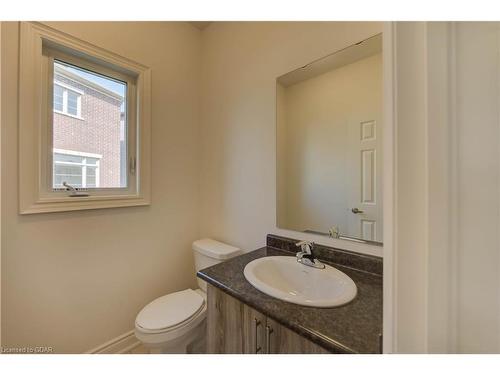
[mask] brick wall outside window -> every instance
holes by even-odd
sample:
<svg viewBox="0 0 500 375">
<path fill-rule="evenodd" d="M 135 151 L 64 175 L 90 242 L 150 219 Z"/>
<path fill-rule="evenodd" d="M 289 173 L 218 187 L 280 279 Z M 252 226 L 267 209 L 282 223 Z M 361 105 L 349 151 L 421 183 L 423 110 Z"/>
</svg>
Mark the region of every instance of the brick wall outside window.
<svg viewBox="0 0 500 375">
<path fill-rule="evenodd" d="M 82 152 L 93 153 L 102 155 L 100 166 L 100 187 L 120 187 L 120 117 L 122 101 L 107 95 L 97 90 L 56 73 L 55 80 L 77 89 L 83 92 L 81 106 L 81 119 L 54 112 L 54 129 L 53 148 Z"/>
</svg>

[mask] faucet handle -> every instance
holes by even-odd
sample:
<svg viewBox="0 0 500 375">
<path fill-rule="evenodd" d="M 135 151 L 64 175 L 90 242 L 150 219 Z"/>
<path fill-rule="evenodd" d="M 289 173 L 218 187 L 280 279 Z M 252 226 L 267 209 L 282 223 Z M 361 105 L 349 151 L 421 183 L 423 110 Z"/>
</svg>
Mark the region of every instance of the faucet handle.
<svg viewBox="0 0 500 375">
<path fill-rule="evenodd" d="M 301 241 L 295 244 L 298 247 L 300 247 L 302 252 L 308 254 L 312 254 L 312 250 L 314 246 L 314 242 L 303 240 L 305 241 Z"/>
<path fill-rule="evenodd" d="M 301 241 L 297 243 L 296 242 L 296 246 L 301 247 L 301 251 L 296 254 L 297 262 L 307 266 L 320 269 L 324 269 L 325 265 L 315 258 L 313 252 L 314 243 L 310 241 Z"/>
</svg>

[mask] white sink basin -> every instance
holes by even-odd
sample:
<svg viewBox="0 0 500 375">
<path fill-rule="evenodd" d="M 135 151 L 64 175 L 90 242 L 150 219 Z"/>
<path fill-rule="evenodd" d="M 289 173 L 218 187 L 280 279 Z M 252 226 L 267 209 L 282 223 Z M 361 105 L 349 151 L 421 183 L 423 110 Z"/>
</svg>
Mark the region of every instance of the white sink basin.
<svg viewBox="0 0 500 375">
<path fill-rule="evenodd" d="M 278 299 L 305 306 L 324 307 L 333 307 L 342 305 L 351 301 L 357 295 L 357 287 L 351 278 L 342 272 L 328 265 L 323 269 L 318 269 L 298 263 L 295 257 L 287 256 L 270 256 L 254 260 L 247 264 L 244 270 L 244 275 L 248 282 L 262 292 Z"/>
</svg>

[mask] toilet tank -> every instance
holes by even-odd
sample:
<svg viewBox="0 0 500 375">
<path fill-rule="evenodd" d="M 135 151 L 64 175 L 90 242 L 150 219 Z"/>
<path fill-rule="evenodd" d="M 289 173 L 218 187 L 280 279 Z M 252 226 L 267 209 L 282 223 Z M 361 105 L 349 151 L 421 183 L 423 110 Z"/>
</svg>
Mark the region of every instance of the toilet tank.
<svg viewBox="0 0 500 375">
<path fill-rule="evenodd" d="M 192 245 L 194 255 L 196 273 L 200 270 L 222 262 L 242 253 L 240 249 L 212 239 L 207 238 L 194 241 Z M 198 284 L 202 290 L 206 291 L 206 282 L 198 278 Z"/>
</svg>

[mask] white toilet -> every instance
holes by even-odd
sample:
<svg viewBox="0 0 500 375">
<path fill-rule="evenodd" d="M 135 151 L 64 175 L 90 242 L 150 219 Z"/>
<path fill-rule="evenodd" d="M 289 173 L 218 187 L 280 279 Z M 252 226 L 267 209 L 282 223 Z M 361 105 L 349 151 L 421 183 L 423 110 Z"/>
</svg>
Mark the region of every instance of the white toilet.
<svg viewBox="0 0 500 375">
<path fill-rule="evenodd" d="M 135 335 L 151 353 L 187 353 L 192 347 L 197 352 L 203 352 L 206 332 L 206 283 L 198 278 L 199 289 L 194 290 L 188 289 L 176 292 L 157 298 L 142 309 L 136 317 L 135 326 Z M 195 241 L 192 246 L 194 254 L 195 266 L 196 271 L 214 265 L 241 253 L 240 249 L 208 238 Z"/>
</svg>

